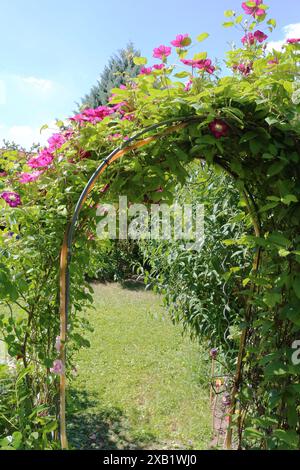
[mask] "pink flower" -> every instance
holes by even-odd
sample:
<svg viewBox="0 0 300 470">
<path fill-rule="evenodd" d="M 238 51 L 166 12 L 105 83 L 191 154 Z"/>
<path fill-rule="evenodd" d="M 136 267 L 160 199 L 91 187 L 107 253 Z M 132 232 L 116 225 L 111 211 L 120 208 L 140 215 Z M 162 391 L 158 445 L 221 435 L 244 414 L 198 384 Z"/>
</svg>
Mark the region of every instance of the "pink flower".
<svg viewBox="0 0 300 470">
<path fill-rule="evenodd" d="M 290 44 L 294 44 L 300 42 L 300 38 L 289 38 L 291 39 L 287 39 L 287 43 Z"/>
<path fill-rule="evenodd" d="M 175 40 L 171 41 L 171 44 L 176 47 L 179 48 L 183 48 L 190 45 L 192 41 L 188 34 L 180 34 L 178 35 L 177 35 Z"/>
<path fill-rule="evenodd" d="M 93 123 L 94 124 L 100 121 L 101 121 L 107 116 L 113 113 L 114 109 L 110 107 L 106 106 L 100 106 L 94 109 L 91 108 L 83 110 L 82 112 L 70 118 L 71 121 L 73 121 L 77 122 L 82 125 L 83 124 L 87 122 Z"/>
<path fill-rule="evenodd" d="M 171 53 L 171 47 L 161 45 L 157 48 L 154 48 L 153 52 L 153 56 L 154 58 L 158 58 L 164 61 Z"/>
<path fill-rule="evenodd" d="M 255 36 L 251 33 L 247 33 L 241 40 L 241 42 L 245 45 L 253 45 L 256 41 Z"/>
<path fill-rule="evenodd" d="M 127 89 L 126 85 L 122 84 L 121 84 L 119 88 L 122 90 L 126 90 Z"/>
<path fill-rule="evenodd" d="M 125 114 L 122 119 L 123 120 L 133 121 L 135 118 L 135 114 L 133 113 L 128 113 L 130 114 Z"/>
<path fill-rule="evenodd" d="M 187 59 L 181 59 L 181 62 L 186 65 L 192 66 L 193 68 L 197 68 L 201 70 L 203 70 L 211 74 L 215 71 L 215 67 L 211 65 L 212 63 L 210 59 L 201 60 Z"/>
<path fill-rule="evenodd" d="M 247 2 L 242 3 L 242 8 L 244 9 L 245 13 L 253 16 L 253 17 L 266 15 L 265 14 L 265 10 L 261 8 L 259 8 L 259 5 L 261 5 L 263 1 L 264 0 L 253 0 L 252 3 L 256 5 L 254 6 L 247 6 Z"/>
<path fill-rule="evenodd" d="M 58 149 L 65 143 L 66 139 L 67 138 L 63 135 L 58 133 L 54 133 L 48 140 L 49 146 L 49 151 L 52 152 Z"/>
<path fill-rule="evenodd" d="M 60 352 L 61 348 L 61 344 L 62 346 L 60 336 L 57 336 L 56 339 L 55 346 L 55 350 L 56 348 L 57 352 Z"/>
<path fill-rule="evenodd" d="M 270 65 L 277 65 L 279 62 L 278 58 L 274 58 L 268 61 L 269 66 Z"/>
<path fill-rule="evenodd" d="M 185 91 L 187 92 L 191 90 L 192 86 L 193 83 L 191 79 L 185 84 L 184 92 Z"/>
<path fill-rule="evenodd" d="M 253 65 L 252 63 L 246 64 L 240 63 L 242 64 L 235 65 L 233 66 L 233 70 L 240 72 L 241 74 L 245 76 L 249 75 L 252 70 Z"/>
<path fill-rule="evenodd" d="M 116 139 L 118 139 L 122 137 L 122 135 L 118 133 L 114 134 L 108 136 L 108 140 L 112 141 Z"/>
<path fill-rule="evenodd" d="M 0 173 L 0 177 L 6 177 L 7 176 L 7 172 L 3 170 L 3 172 L 1 169 Z"/>
<path fill-rule="evenodd" d="M 259 30 L 257 30 L 254 34 L 255 39 L 259 42 L 261 43 L 267 39 L 269 37 L 261 31 Z"/>
<path fill-rule="evenodd" d="M 152 68 L 150 67 L 142 67 L 140 70 L 140 75 L 150 75 L 152 72 Z"/>
<path fill-rule="evenodd" d="M 51 367 L 50 370 L 50 372 L 55 374 L 62 375 L 64 371 L 64 367 L 62 361 L 58 359 L 56 360 L 54 360 L 52 369 Z"/>
<path fill-rule="evenodd" d="M 153 68 L 157 70 L 161 70 L 165 68 L 165 64 L 161 63 L 162 64 L 155 64 L 154 63 Z"/>
<path fill-rule="evenodd" d="M 48 149 L 44 149 L 39 153 L 37 157 L 33 157 L 28 161 L 28 165 L 32 168 L 36 168 L 47 167 L 53 162 L 54 156 Z"/>
<path fill-rule="evenodd" d="M 16 207 L 20 205 L 21 205 L 21 199 L 19 194 L 14 192 L 3 192 L 0 196 L 3 200 L 4 199 L 7 204 L 11 207 Z"/>
<path fill-rule="evenodd" d="M 229 128 L 227 124 L 223 121 L 219 119 L 216 119 L 209 124 L 209 128 L 213 135 L 218 139 L 224 136 L 227 136 Z"/>
<path fill-rule="evenodd" d="M 42 170 L 38 171 L 35 171 L 31 173 L 24 173 L 20 174 L 19 181 L 20 183 L 24 184 L 36 181 L 43 172 Z"/>
</svg>

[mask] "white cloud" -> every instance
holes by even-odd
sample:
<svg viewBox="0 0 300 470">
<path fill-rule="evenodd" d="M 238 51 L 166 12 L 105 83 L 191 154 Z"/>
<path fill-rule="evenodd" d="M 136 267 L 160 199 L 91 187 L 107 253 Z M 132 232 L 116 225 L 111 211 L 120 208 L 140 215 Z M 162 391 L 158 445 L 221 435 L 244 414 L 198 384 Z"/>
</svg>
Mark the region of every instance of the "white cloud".
<svg viewBox="0 0 300 470">
<path fill-rule="evenodd" d="M 267 46 L 267 50 L 271 52 L 272 52 L 273 49 L 280 51 L 282 47 L 286 42 L 287 39 L 292 38 L 300 38 L 300 23 L 296 23 L 294 24 L 290 24 L 283 27 L 283 32 L 284 36 L 282 40 L 274 41 L 270 41 Z"/>
<path fill-rule="evenodd" d="M 53 81 L 46 79 L 39 78 L 32 76 L 28 76 L 30 77 L 18 77 L 18 78 L 22 83 L 31 87 L 35 90 L 45 93 L 51 92 L 54 88 L 55 85 Z"/>
<path fill-rule="evenodd" d="M 33 143 L 38 144 L 45 145 L 48 139 L 55 131 L 54 126 L 51 128 L 43 130 L 41 134 L 40 128 L 36 128 L 28 125 L 15 125 L 10 127 L 2 125 L 0 125 L 0 149 L 3 143 L 3 139 L 14 142 L 18 144 L 27 149 L 31 147 Z"/>
</svg>

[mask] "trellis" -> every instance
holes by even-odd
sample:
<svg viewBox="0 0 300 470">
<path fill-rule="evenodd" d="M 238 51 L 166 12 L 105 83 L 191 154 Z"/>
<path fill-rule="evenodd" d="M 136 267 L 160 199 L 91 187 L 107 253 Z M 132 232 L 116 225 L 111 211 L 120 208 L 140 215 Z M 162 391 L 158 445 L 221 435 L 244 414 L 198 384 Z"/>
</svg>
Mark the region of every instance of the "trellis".
<svg viewBox="0 0 300 470">
<path fill-rule="evenodd" d="M 63 366 L 63 371 L 60 377 L 60 436 L 62 449 L 68 449 L 68 444 L 66 426 L 66 350 L 67 332 L 69 308 L 70 286 L 70 274 L 69 269 L 71 261 L 72 249 L 72 244 L 77 222 L 82 208 L 89 195 L 98 179 L 112 163 L 119 159 L 129 152 L 139 149 L 167 135 L 175 132 L 202 118 L 200 116 L 190 115 L 192 116 L 178 117 L 174 118 L 155 124 L 144 129 L 129 139 L 110 153 L 101 163 L 89 180 L 81 194 L 75 207 L 73 216 L 66 229 L 60 257 L 60 335 L 61 343 L 60 356 Z M 232 393 L 232 404 L 229 416 L 229 420 L 226 441 L 226 447 L 231 449 L 232 443 L 232 437 L 231 416 L 234 414 L 236 406 L 236 396 L 241 379 L 242 360 L 246 343 L 247 331 L 245 327 L 241 336 L 239 352 L 236 371 Z M 252 195 L 245 185 L 243 195 L 250 215 L 252 219 L 255 235 L 260 237 L 260 223 Z M 216 157 L 214 160 L 214 164 L 220 167 L 236 180 L 239 176 L 234 173 L 224 161 Z M 167 127 L 164 131 L 139 140 L 144 135 L 163 127 Z M 259 265 L 259 250 L 255 256 L 254 265 L 254 269 L 257 270 Z M 249 305 L 247 315 L 249 315 L 251 310 L 251 305 Z"/>
</svg>

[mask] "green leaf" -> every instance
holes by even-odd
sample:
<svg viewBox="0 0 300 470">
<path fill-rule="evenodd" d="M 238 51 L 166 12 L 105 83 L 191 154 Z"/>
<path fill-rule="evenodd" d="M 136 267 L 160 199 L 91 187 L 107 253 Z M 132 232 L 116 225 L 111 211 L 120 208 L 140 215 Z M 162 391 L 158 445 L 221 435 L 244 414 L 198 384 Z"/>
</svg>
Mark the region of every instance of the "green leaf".
<svg viewBox="0 0 300 470">
<path fill-rule="evenodd" d="M 223 28 L 224 26 L 225 28 L 234 26 L 234 22 L 224 22 L 223 24 Z"/>
<path fill-rule="evenodd" d="M 300 298 L 300 276 L 297 276 L 294 281 L 293 284 L 293 288 L 295 293 L 299 300 Z"/>
<path fill-rule="evenodd" d="M 277 24 L 275 19 L 269 19 L 267 23 L 268 24 L 274 27 L 275 28 Z"/>
<path fill-rule="evenodd" d="M 134 57 L 133 60 L 134 64 L 137 65 L 146 65 L 148 61 L 147 58 L 143 57 Z"/>
<path fill-rule="evenodd" d="M 205 60 L 207 57 L 207 52 L 202 52 L 195 54 L 193 57 L 194 60 Z"/>
<path fill-rule="evenodd" d="M 209 37 L 209 34 L 205 32 L 197 36 L 197 41 L 200 42 L 204 41 L 205 39 Z"/>
<path fill-rule="evenodd" d="M 235 16 L 234 15 L 234 11 L 232 10 L 227 10 L 224 12 L 224 16 L 228 18 Z"/>
<path fill-rule="evenodd" d="M 298 201 L 297 197 L 295 195 L 289 194 L 287 195 L 282 198 L 281 197 L 281 202 L 288 206 L 293 202 L 297 203 Z"/>
</svg>

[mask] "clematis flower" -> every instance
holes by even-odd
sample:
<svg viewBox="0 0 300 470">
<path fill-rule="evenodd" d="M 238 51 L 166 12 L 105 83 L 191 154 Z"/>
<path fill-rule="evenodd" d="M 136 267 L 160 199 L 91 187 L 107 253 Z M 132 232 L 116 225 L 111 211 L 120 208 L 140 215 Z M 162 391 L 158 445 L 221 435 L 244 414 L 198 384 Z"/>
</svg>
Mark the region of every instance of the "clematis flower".
<svg viewBox="0 0 300 470">
<path fill-rule="evenodd" d="M 251 45 L 255 44 L 256 40 L 255 35 L 251 33 L 247 33 L 241 40 L 241 42 L 245 45 Z"/>
<path fill-rule="evenodd" d="M 108 116 L 114 112 L 114 109 L 110 107 L 106 106 L 100 106 L 94 109 L 92 108 L 85 109 L 82 112 L 70 118 L 71 121 L 74 121 L 82 125 L 83 124 L 87 122 L 94 124 L 101 121 L 107 116 Z"/>
<path fill-rule="evenodd" d="M 185 85 L 184 91 L 188 92 L 189 91 L 191 90 L 192 86 L 193 83 L 191 79 L 187 81 Z"/>
<path fill-rule="evenodd" d="M 21 199 L 19 194 L 14 192 L 3 192 L 0 196 L 10 207 L 16 207 L 20 205 L 21 205 Z"/>
<path fill-rule="evenodd" d="M 24 184 L 36 181 L 43 172 L 42 170 L 38 170 L 31 173 L 27 173 L 25 172 L 21 174 L 20 173 L 19 182 L 23 184 Z"/>
<path fill-rule="evenodd" d="M 242 8 L 244 9 L 245 13 L 250 15 L 254 17 L 257 17 L 265 15 L 265 10 L 259 7 L 263 2 L 263 0 L 253 0 L 252 3 L 256 5 L 252 6 L 248 6 L 247 3 L 249 2 L 246 2 L 242 3 Z"/>
<path fill-rule="evenodd" d="M 181 62 L 186 65 L 191 66 L 193 67 L 191 68 L 197 68 L 201 70 L 203 70 L 211 74 L 215 71 L 215 67 L 211 65 L 213 64 L 212 63 L 210 59 L 201 60 L 189 59 L 181 59 Z"/>
<path fill-rule="evenodd" d="M 161 63 L 162 64 L 155 64 L 154 63 L 153 68 L 157 70 L 161 70 L 165 68 L 165 64 Z"/>
<path fill-rule="evenodd" d="M 62 375 L 64 371 L 64 367 L 62 361 L 58 359 L 53 362 L 53 366 L 54 367 L 50 368 L 50 372 L 55 374 Z"/>
<path fill-rule="evenodd" d="M 253 65 L 252 63 L 246 64 L 241 63 L 233 66 L 233 70 L 240 72 L 241 74 L 245 76 L 249 75 L 252 70 Z"/>
<path fill-rule="evenodd" d="M 27 163 L 31 168 L 38 168 L 47 167 L 53 162 L 54 156 L 48 149 L 43 149 L 36 157 L 32 157 Z"/>
<path fill-rule="evenodd" d="M 157 48 L 154 48 L 153 52 L 153 56 L 154 58 L 158 58 L 164 61 L 171 53 L 171 47 L 161 45 Z"/>
<path fill-rule="evenodd" d="M 289 44 L 293 44 L 298 43 L 300 42 L 300 38 L 289 38 L 291 39 L 287 39 L 287 43 Z"/>
<path fill-rule="evenodd" d="M 269 37 L 261 31 L 259 30 L 257 30 L 256 32 L 255 30 L 254 37 L 257 41 L 261 43 L 267 39 Z"/>
<path fill-rule="evenodd" d="M 209 128 L 213 135 L 218 139 L 222 137 L 227 136 L 229 128 L 227 124 L 223 121 L 219 119 L 216 119 L 209 124 Z"/>
<path fill-rule="evenodd" d="M 152 72 L 152 68 L 150 67 L 141 67 L 140 71 L 140 75 L 150 75 Z"/>
<path fill-rule="evenodd" d="M 192 41 L 188 34 L 181 34 L 177 35 L 175 40 L 171 41 L 171 44 L 176 47 L 178 48 L 182 48 L 186 47 L 190 45 Z"/>
<path fill-rule="evenodd" d="M 48 148 L 50 152 L 52 152 L 60 148 L 66 141 L 66 137 L 63 135 L 59 133 L 54 133 L 48 140 L 49 146 Z"/>
</svg>

